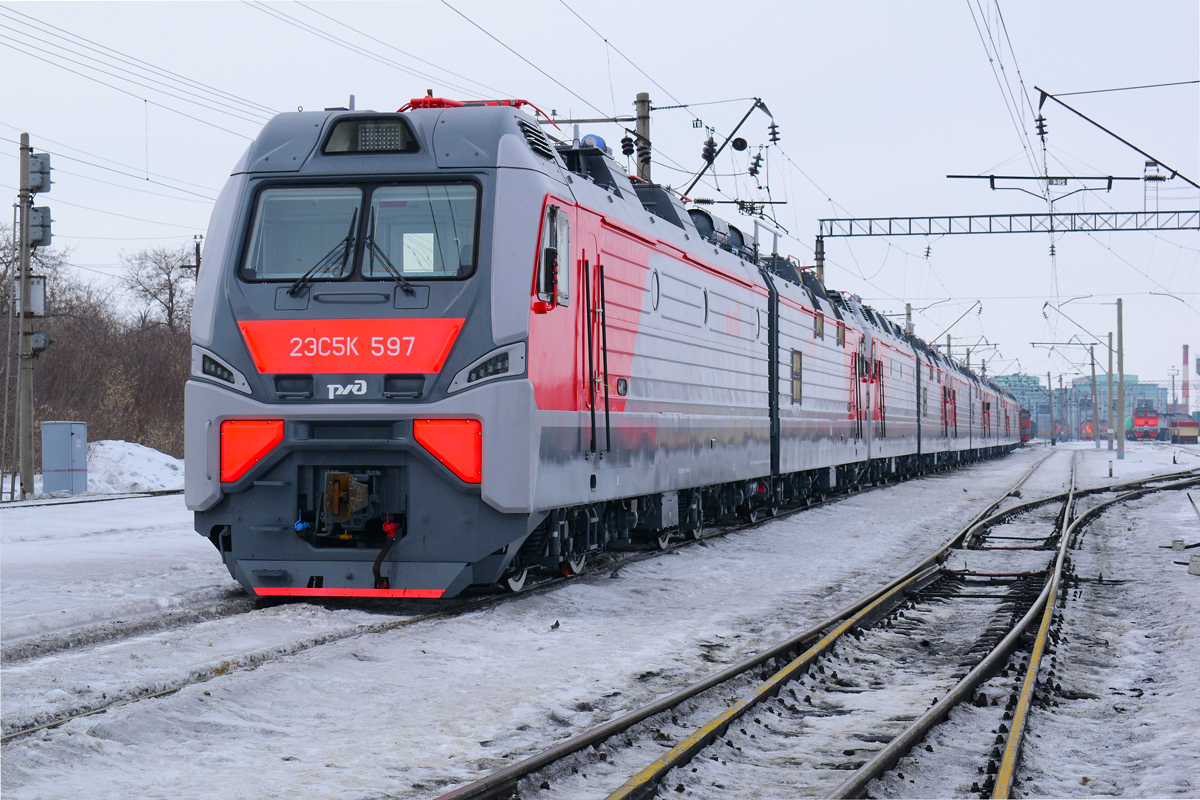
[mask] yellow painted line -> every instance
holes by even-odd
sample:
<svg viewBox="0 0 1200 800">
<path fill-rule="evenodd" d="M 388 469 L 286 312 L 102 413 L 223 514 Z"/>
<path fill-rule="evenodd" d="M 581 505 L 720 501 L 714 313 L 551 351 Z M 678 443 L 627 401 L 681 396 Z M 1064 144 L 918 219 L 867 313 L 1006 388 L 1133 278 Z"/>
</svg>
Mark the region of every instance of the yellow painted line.
<svg viewBox="0 0 1200 800">
<path fill-rule="evenodd" d="M 738 701 L 721 714 L 690 735 L 661 757 L 632 777 L 618 789 L 608 796 L 607 800 L 624 800 L 643 790 L 647 785 L 658 782 L 674 767 L 688 759 L 704 746 L 708 739 L 717 735 L 727 726 L 765 698 L 778 692 L 781 687 L 799 673 L 837 641 L 845 633 L 871 612 L 897 595 L 918 578 L 928 574 L 924 571 L 888 592 L 833 629 L 815 644 L 758 687 L 746 698 Z"/>
</svg>

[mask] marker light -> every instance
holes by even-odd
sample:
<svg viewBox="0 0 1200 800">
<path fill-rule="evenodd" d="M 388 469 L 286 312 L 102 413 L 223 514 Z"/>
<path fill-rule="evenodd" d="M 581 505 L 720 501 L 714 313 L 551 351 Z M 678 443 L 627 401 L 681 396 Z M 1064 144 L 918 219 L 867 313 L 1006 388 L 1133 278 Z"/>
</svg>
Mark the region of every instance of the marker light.
<svg viewBox="0 0 1200 800">
<path fill-rule="evenodd" d="M 467 382 L 472 383 L 485 378 L 500 374 L 508 373 L 509 369 L 509 356 L 508 352 L 502 352 L 471 370 L 468 375 Z"/>
<path fill-rule="evenodd" d="M 222 482 L 232 482 L 238 480 L 281 442 L 284 434 L 284 424 L 282 420 L 225 420 L 221 425 L 220 457 Z"/>
<path fill-rule="evenodd" d="M 231 384 L 235 383 L 235 377 L 233 372 L 205 353 L 202 357 L 202 371 L 204 375 L 210 376 Z"/>
<path fill-rule="evenodd" d="M 482 454 L 482 427 L 480 421 L 463 419 L 444 419 L 440 420 L 413 420 L 414 439 L 464 482 L 477 484 L 481 482 Z"/>
</svg>

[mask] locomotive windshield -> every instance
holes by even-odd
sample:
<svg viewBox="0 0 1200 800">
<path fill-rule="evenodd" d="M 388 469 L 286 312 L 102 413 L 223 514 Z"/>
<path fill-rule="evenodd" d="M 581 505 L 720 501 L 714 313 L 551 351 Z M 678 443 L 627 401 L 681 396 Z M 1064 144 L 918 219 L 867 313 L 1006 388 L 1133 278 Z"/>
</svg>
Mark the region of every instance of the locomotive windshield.
<svg viewBox="0 0 1200 800">
<path fill-rule="evenodd" d="M 369 236 L 400 273 L 409 277 L 453 277 L 468 274 L 473 264 L 475 216 L 477 189 L 471 185 L 434 185 L 378 187 L 372 194 L 369 215 Z M 380 261 L 368 256 L 363 267 L 364 278 L 385 278 L 390 276 Z"/>
<path fill-rule="evenodd" d="M 335 249 L 342 250 L 355 214 L 362 202 L 362 190 L 355 188 L 274 188 L 263 191 L 259 197 L 255 223 L 245 269 L 248 277 L 255 279 L 294 279 L 305 274 Z M 355 238 L 350 236 L 349 252 L 339 252 L 324 275 L 314 276 L 318 278 L 345 277 L 354 261 Z"/>
<path fill-rule="evenodd" d="M 243 276 L 249 280 L 296 280 L 317 269 L 308 279 L 323 280 L 346 278 L 358 271 L 363 278 L 387 280 L 399 275 L 416 279 L 465 277 L 473 270 L 477 224 L 478 188 L 473 184 L 438 183 L 363 187 L 341 187 L 267 188 L 259 194 Z"/>
</svg>

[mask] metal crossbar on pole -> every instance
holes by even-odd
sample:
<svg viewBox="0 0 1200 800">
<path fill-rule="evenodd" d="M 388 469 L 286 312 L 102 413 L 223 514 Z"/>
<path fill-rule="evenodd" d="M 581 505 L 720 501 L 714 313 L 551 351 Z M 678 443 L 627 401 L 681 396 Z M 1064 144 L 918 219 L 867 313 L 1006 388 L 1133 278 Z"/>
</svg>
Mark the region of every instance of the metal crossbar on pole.
<svg viewBox="0 0 1200 800">
<path fill-rule="evenodd" d="M 1184 211 L 1061 213 L 1038 213 L 991 215 L 823 219 L 819 221 L 819 237 L 918 235 L 936 236 L 958 234 L 1077 232 L 1137 231 L 1144 230 L 1200 230 L 1200 210 Z"/>
</svg>

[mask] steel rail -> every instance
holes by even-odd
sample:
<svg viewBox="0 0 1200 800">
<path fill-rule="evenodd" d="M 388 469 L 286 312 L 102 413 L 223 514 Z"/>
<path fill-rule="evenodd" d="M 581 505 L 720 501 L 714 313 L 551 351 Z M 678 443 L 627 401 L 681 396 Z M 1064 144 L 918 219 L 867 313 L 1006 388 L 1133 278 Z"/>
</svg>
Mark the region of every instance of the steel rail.
<svg viewBox="0 0 1200 800">
<path fill-rule="evenodd" d="M 972 670 L 943 698 L 832 792 L 829 797 L 864 797 L 868 783 L 889 769 L 927 734 L 929 730 L 945 719 L 954 706 L 966 699 L 973 690 L 992 676 L 1000 667 L 1041 612 L 1052 607 L 1051 590 L 1056 591 L 1067 544 L 1075 528 L 1069 512 L 1064 514 L 1054 574 L 1029 610 L 988 656 Z M 1162 476 L 1152 476 L 1131 481 L 1068 492 L 1072 505 L 1078 497 L 1111 492 L 1186 475 L 1195 475 L 1196 470 Z M 1139 495 L 1159 491 L 1168 487 L 1141 488 L 1129 494 Z M 1200 481 L 1200 476 L 1183 482 L 1186 486 Z M 1093 511 L 1088 511 L 1081 519 L 1087 518 Z M 1032 501 L 1029 505 L 1038 505 L 1039 501 Z M 1003 512 L 996 517 L 1005 518 Z M 1016 727 L 1015 714 L 1012 727 Z M 1067 495 L 1057 495 L 1060 500 Z"/>
<path fill-rule="evenodd" d="M 805 653 L 755 689 L 748 699 L 740 701 L 681 742 L 661 758 L 641 771 L 609 796 L 607 800 L 636 800 L 652 796 L 660 782 L 671 769 L 684 765 L 736 720 L 764 699 L 774 696 L 780 687 L 805 670 L 814 659 L 832 647 L 836 639 L 862 621 L 868 614 L 856 612 L 853 620 L 840 619 L 838 627 Z M 914 569 L 865 600 L 875 611 L 897 595 L 935 573 L 945 551 L 966 541 L 968 535 L 978 531 L 987 520 L 999 521 L 1057 500 L 1067 499 L 1068 505 L 1059 528 L 1059 535 L 1065 543 L 1071 505 L 1076 495 L 1112 491 L 1115 487 L 1138 486 L 1161 479 L 1154 477 L 1140 479 L 1123 484 L 1095 487 L 1079 492 L 1073 488 L 1068 492 L 1023 503 L 989 517 L 992 511 L 1026 481 L 1048 455 L 1031 467 L 1028 473 L 1002 497 L 974 518 L 962 531 Z M 1021 622 L 1001 643 L 989 658 L 970 673 L 953 691 L 884 749 L 880 763 L 892 763 L 903 754 L 971 690 L 989 676 L 1013 647 L 1037 612 L 1031 610 Z M 849 785 L 875 762 L 873 758 L 842 785 Z M 1074 458 L 1072 460 L 1072 487 L 1075 482 Z M 861 781 L 864 787 L 871 777 Z M 963 685 L 973 680 L 969 687 Z"/>
<path fill-rule="evenodd" d="M 326 644 L 330 644 L 356 636 L 378 634 L 437 618 L 457 616 L 526 597 L 545 593 L 581 576 L 562 576 L 549 578 L 525 589 L 521 593 L 491 595 L 412 617 L 378 625 L 358 626 L 348 630 L 338 631 L 300 643 L 300 647 L 285 654 L 256 658 L 235 659 L 237 663 L 221 672 L 206 672 L 193 678 L 166 689 L 116 700 L 88 710 L 57 717 L 46 722 L 0 735 L 0 744 L 31 734 L 63 725 L 73 720 L 101 714 L 110 710 L 145 700 L 168 696 L 188 687 L 208 682 L 216 677 L 282 659 Z M 664 549 L 634 553 L 608 566 L 609 569 L 622 567 L 707 540 L 720 538 L 746 529 L 758 523 L 742 522 L 718 528 L 696 540 L 681 540 Z M 783 510 L 778 518 L 839 502 L 847 497 L 887 487 L 883 485 L 835 495 L 811 504 Z M 155 490 L 150 492 L 77 501 L 84 502 L 179 493 L 183 490 Z M 1042 461 L 1038 461 L 1016 486 L 1021 484 Z M 27 505 L 58 505 L 66 503 L 36 503 Z"/>
<path fill-rule="evenodd" d="M 67 505 L 161 496 L 184 494 L 184 489 L 165 489 L 161 490 L 148 490 L 136 492 L 126 492 L 103 496 L 81 497 L 46 498 L 30 501 L 6 501 L 0 502 L 0 509 L 37 507 Z"/>
<path fill-rule="evenodd" d="M 883 597 L 893 597 L 915 579 L 928 574 L 944 553 L 960 541 L 978 522 L 994 512 L 997 506 L 1024 484 L 1054 452 L 1041 457 L 1001 496 L 981 511 L 963 528 L 933 553 L 907 572 L 886 585 L 855 601 L 799 634 L 704 679 L 634 711 L 590 729 L 485 777 L 439 796 L 436 800 L 466 800 L 470 798 L 495 798 L 503 796 L 523 778 L 583 749 L 606 740 L 655 715 L 670 709 L 707 690 L 727 682 L 784 654 L 823 640 L 822 633 L 851 619 L 862 620 L 868 607 L 875 609 Z"/>
<path fill-rule="evenodd" d="M 940 700 L 826 796 L 832 798 L 864 797 L 868 783 L 889 769 L 935 726 L 947 717 L 950 711 L 993 674 L 1016 646 L 1019 640 L 1057 582 L 1048 580 L 1037 600 L 1029 610 L 992 651 Z M 1075 496 L 1075 461 L 1072 457 L 1072 488 L 1067 494 L 1058 534 L 1060 538 L 1059 554 L 1056 560 L 1055 577 L 1060 573 Z"/>
<path fill-rule="evenodd" d="M 1100 516 L 1105 511 L 1112 506 L 1156 492 L 1186 488 L 1200 483 L 1200 478 L 1192 478 L 1163 486 L 1144 488 L 1122 494 L 1089 510 L 1077 519 L 1064 534 L 1053 580 L 1026 671 L 998 772 L 992 797 L 1005 799 L 1010 797 L 1025 730 L 1031 708 L 1033 696 L 1051 622 L 1067 544 L 1074 535 Z"/>
</svg>

